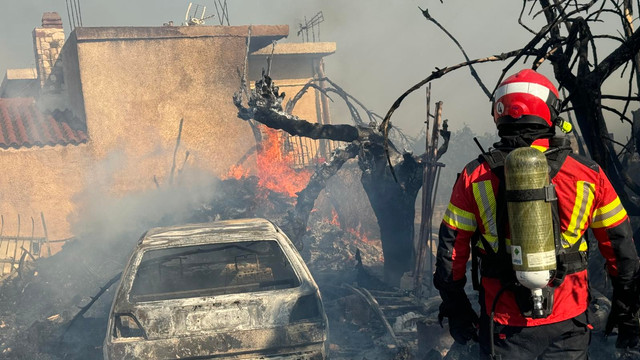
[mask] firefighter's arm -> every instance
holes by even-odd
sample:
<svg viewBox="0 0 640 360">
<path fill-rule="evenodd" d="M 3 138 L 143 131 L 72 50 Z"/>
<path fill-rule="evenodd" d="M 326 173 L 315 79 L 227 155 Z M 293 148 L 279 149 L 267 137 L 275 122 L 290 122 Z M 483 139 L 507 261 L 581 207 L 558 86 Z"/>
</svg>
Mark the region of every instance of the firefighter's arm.
<svg viewBox="0 0 640 360">
<path fill-rule="evenodd" d="M 469 190 L 467 174 L 463 172 L 454 186 L 450 202 L 445 213 L 439 232 L 439 242 L 437 251 L 436 268 L 434 275 L 434 285 L 440 292 L 442 303 L 440 307 L 439 319 L 441 324 L 444 317 L 449 317 L 449 328 L 452 336 L 457 342 L 466 343 L 469 339 L 477 340 L 476 330 L 478 322 L 478 318 L 469 301 L 464 291 L 464 286 L 466 282 L 466 266 L 470 253 L 470 240 L 477 227 L 476 219 L 469 196 Z"/>
<path fill-rule="evenodd" d="M 616 326 L 618 330 L 618 338 L 615 345 L 622 348 L 638 346 L 640 331 L 640 325 L 638 321 L 638 311 L 640 307 L 640 265 L 633 240 L 631 226 L 626 212 L 610 182 L 600 169 L 601 179 L 597 190 L 592 220 L 590 225 L 598 241 L 599 248 L 606 261 L 607 270 L 612 281 L 613 288 L 612 309 L 604 332 L 609 335 Z"/>
</svg>

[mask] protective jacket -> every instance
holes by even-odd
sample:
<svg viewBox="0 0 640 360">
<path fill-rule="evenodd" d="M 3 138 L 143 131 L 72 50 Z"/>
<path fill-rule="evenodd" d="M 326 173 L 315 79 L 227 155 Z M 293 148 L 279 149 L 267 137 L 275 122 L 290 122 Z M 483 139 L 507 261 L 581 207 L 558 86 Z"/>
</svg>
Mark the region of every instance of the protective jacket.
<svg viewBox="0 0 640 360">
<path fill-rule="evenodd" d="M 559 237 L 562 248 L 573 253 L 586 262 L 588 243 L 585 239 L 585 233 L 590 227 L 597 240 L 599 249 L 606 261 L 607 271 L 612 278 L 621 284 L 630 284 L 638 270 L 638 261 L 632 237 L 632 231 L 627 214 L 609 180 L 596 162 L 566 151 L 557 161 L 551 180 L 555 187 L 557 198 Z M 467 165 L 457 179 L 440 228 L 434 284 L 440 291 L 459 293 L 465 285 L 467 265 L 473 245 L 481 256 L 500 252 L 499 232 L 503 231 L 508 232 L 508 226 L 498 221 L 500 210 L 501 175 L 482 156 Z M 511 270 L 486 260 L 481 266 L 482 307 L 488 314 L 495 304 L 495 322 L 511 326 L 533 326 L 554 323 L 573 318 L 585 312 L 588 305 L 588 283 L 586 266 L 574 266 L 564 270 L 563 281 L 553 289 L 553 304 L 548 317 L 535 319 L 524 315 L 516 300 L 515 292 L 511 289 L 504 290 L 494 305 L 494 300 L 504 285 L 504 272 Z M 535 142 L 532 146 L 542 151 L 548 150 L 548 140 Z M 482 241 L 472 241 L 473 236 L 482 236 Z M 506 245 L 509 250 L 509 234 L 506 233 Z M 519 219 L 507 219 L 515 222 Z"/>
</svg>

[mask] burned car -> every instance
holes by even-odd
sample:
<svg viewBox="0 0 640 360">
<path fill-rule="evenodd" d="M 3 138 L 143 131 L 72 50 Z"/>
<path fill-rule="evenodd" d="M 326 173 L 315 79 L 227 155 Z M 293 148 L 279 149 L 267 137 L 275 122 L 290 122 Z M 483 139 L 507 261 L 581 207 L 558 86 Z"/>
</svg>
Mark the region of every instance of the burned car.
<svg viewBox="0 0 640 360">
<path fill-rule="evenodd" d="M 328 325 L 318 288 L 303 260 L 286 235 L 275 225 L 265 219 L 243 219 L 151 229 L 143 236 L 134 250 L 124 271 L 112 305 L 103 350 L 106 359 L 326 359 Z"/>
</svg>

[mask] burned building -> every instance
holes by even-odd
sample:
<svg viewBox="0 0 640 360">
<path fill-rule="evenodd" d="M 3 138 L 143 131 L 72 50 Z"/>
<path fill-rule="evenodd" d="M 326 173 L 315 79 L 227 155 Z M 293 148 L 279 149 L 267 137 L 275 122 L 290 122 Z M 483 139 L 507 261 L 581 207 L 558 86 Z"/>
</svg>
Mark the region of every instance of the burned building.
<svg viewBox="0 0 640 360">
<path fill-rule="evenodd" d="M 291 97 L 311 78 L 324 76 L 322 59 L 335 51 L 335 43 L 271 44 L 288 36 L 289 28 L 285 25 L 124 27 L 78 27 L 66 38 L 57 13 L 45 13 L 40 26 L 33 31 L 36 69 L 8 69 L 0 88 L 0 166 L 4 169 L 0 181 L 0 213 L 3 217 L 0 232 L 0 275 L 12 271 L 24 250 L 43 255 L 54 253 L 74 234 L 70 224 L 78 217 L 78 194 L 88 191 L 117 197 L 169 183 L 177 138 L 180 133 L 180 148 L 190 153 L 181 165 L 222 178 L 256 143 L 249 124 L 236 118 L 237 110 L 231 99 L 240 86 L 244 71 L 252 81 L 258 79 L 270 56 L 272 74 Z M 330 123 L 327 101 L 312 88 L 300 101 L 294 112 L 307 119 Z M 329 145 L 314 141 L 292 140 L 299 155 L 299 165 L 309 164 L 313 158 L 325 155 Z M 255 171 L 255 158 L 249 155 L 242 163 L 250 171 Z"/>
</svg>

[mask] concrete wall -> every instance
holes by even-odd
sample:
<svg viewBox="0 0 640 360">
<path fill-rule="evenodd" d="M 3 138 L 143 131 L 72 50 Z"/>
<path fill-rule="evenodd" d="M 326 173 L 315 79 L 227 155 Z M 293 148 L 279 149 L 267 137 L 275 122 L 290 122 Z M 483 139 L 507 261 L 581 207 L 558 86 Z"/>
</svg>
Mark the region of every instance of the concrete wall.
<svg viewBox="0 0 640 360">
<path fill-rule="evenodd" d="M 45 224 L 49 240 L 61 240 L 73 236 L 68 219 L 75 216 L 76 206 L 72 197 L 78 190 L 85 188 L 85 178 L 80 170 L 89 168 L 90 162 L 86 144 L 76 146 L 61 146 L 25 149 L 7 149 L 0 151 L 0 164 L 2 171 L 0 178 L 0 212 L 2 216 L 0 247 L 0 259 L 12 258 L 15 253 L 19 259 L 21 254 L 20 247 L 29 248 L 29 244 L 15 241 L 6 237 L 45 237 Z M 48 246 L 44 246 L 40 253 L 45 256 L 50 250 L 53 254 L 60 249 L 63 243 L 55 242 Z M 10 269 L 9 264 L 2 264 L 0 274 L 7 274 Z M 46 221 L 43 226 L 42 215 Z"/>
<path fill-rule="evenodd" d="M 21 215 L 21 235 L 31 235 L 31 216 L 35 219 L 35 236 L 42 236 L 41 211 L 45 216 L 49 238 L 55 240 L 68 238 L 74 235 L 71 226 L 80 216 L 81 195 L 93 194 L 120 197 L 155 187 L 154 175 L 161 186 L 168 183 L 180 120 L 184 119 L 181 142 L 177 157 L 178 167 L 182 165 L 187 150 L 190 154 L 187 166 L 222 178 L 255 143 L 249 124 L 237 118 L 232 96 L 239 88 L 247 51 L 245 42 L 250 27 L 198 26 L 194 27 L 116 28 L 77 28 L 66 41 L 60 57 L 66 90 L 63 103 L 57 104 L 58 108 L 71 110 L 76 119 L 85 120 L 89 143 L 78 146 L 37 148 L 0 151 L 0 164 L 3 168 L 3 175 L 0 179 L 0 212 L 5 218 L 4 234 L 17 234 L 17 214 Z M 283 90 L 291 97 L 314 75 L 313 61 L 329 53 L 313 51 L 307 56 L 294 44 L 296 54 L 279 53 L 282 61 L 276 60 L 273 69 Z M 251 54 L 288 34 L 288 26 L 251 26 Z M 300 102 L 294 113 L 310 121 L 318 121 L 318 96 L 312 90 Z M 250 69 L 260 68 L 265 56 L 250 56 Z M 251 169 L 255 160 L 252 156 L 243 166 Z"/>
<path fill-rule="evenodd" d="M 183 160 L 185 151 L 190 151 L 190 157 L 187 166 L 205 170 L 219 176 L 224 175 L 255 142 L 248 124 L 238 119 L 231 97 L 240 87 L 240 74 L 245 60 L 247 27 L 167 27 L 163 28 L 78 28 L 74 39 L 78 57 L 79 79 L 69 79 L 69 84 L 78 81 L 83 101 L 69 91 L 77 109 L 83 103 L 92 154 L 98 162 L 119 151 L 121 162 L 114 170 L 112 185 L 114 193 L 126 193 L 154 186 L 153 180 L 154 174 L 161 183 L 166 182 L 172 163 L 172 158 L 178 132 L 180 119 L 184 119 L 179 161 Z M 251 43 L 258 44 L 261 38 L 281 38 L 289 32 L 286 26 L 253 26 Z"/>
</svg>

